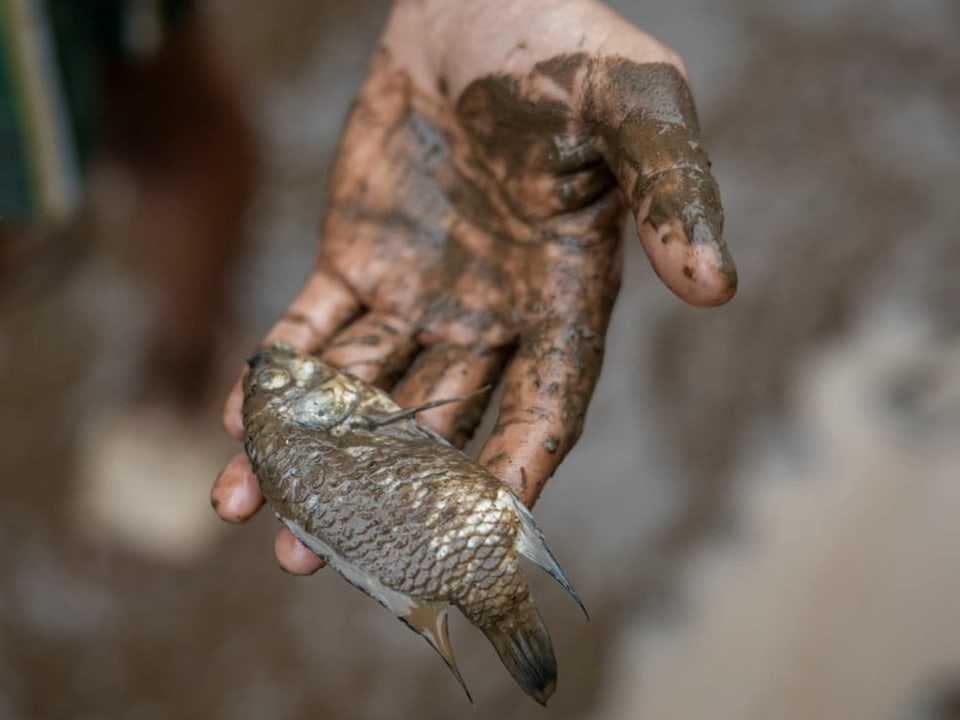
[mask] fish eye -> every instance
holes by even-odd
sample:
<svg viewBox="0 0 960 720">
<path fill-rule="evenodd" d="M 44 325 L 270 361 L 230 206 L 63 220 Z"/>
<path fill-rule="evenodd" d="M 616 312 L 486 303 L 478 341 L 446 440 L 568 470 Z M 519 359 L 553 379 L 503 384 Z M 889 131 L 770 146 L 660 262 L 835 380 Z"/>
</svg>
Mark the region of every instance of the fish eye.
<svg viewBox="0 0 960 720">
<path fill-rule="evenodd" d="M 310 400 L 313 411 L 323 418 L 337 414 L 339 410 L 339 405 L 336 393 L 332 388 L 322 386 L 315 390 L 308 396 Z"/>
<path fill-rule="evenodd" d="M 277 368 L 268 368 L 260 372 L 257 378 L 257 386 L 262 389 L 267 390 L 277 390 L 289 384 L 291 380 L 291 376 L 287 371 Z"/>
</svg>

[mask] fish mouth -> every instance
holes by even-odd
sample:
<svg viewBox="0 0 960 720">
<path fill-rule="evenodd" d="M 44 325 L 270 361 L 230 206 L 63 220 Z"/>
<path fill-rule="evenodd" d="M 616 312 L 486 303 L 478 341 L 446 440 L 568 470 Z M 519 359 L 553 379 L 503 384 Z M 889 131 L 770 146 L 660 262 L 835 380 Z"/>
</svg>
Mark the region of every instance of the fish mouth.
<svg viewBox="0 0 960 720">
<path fill-rule="evenodd" d="M 266 350 L 261 350 L 248 358 L 246 361 L 247 365 L 250 370 L 255 370 L 269 363 L 270 361 L 270 351 Z"/>
</svg>

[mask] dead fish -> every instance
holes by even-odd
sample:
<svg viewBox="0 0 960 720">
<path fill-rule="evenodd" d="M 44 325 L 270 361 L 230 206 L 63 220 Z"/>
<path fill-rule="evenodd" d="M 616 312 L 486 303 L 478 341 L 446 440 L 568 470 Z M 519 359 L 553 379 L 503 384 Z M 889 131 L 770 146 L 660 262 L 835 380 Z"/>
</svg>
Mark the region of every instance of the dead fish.
<svg viewBox="0 0 960 720">
<path fill-rule="evenodd" d="M 584 607 L 548 548 L 531 514 L 512 492 L 484 468 L 414 419 L 417 412 L 461 397 L 404 410 L 384 392 L 289 346 L 277 344 L 250 357 L 244 383 L 245 448 L 266 499 L 279 520 L 302 542 L 350 582 L 393 613 L 435 647 L 470 698 L 470 694 L 457 667 L 448 635 L 447 610 L 454 605 L 487 636 L 507 669 L 526 693 L 544 705 L 556 686 L 556 662 L 550 637 L 518 564 L 522 554 L 549 573 Z"/>
</svg>

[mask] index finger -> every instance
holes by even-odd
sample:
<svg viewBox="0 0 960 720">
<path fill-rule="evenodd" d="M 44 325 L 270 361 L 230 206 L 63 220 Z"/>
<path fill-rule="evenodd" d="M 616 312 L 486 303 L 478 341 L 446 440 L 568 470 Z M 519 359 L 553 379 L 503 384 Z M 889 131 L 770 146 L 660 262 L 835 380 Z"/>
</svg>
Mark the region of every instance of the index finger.
<svg viewBox="0 0 960 720">
<path fill-rule="evenodd" d="M 719 305 L 729 300 L 737 290 L 736 267 L 723 238 L 723 213 L 718 186 L 712 174 L 710 160 L 700 142 L 700 126 L 690 89 L 679 67 L 669 62 L 634 62 L 627 57 L 596 57 L 585 87 L 583 113 L 596 126 L 601 142 L 601 151 L 635 213 L 639 237 L 657 275 L 675 294 L 695 305 Z"/>
<path fill-rule="evenodd" d="M 359 303 L 345 283 L 333 274 L 322 269 L 317 269 L 312 273 L 283 316 L 271 329 L 262 342 L 268 344 L 280 341 L 306 352 L 315 352 L 342 326 L 358 313 Z M 230 391 L 223 410 L 223 424 L 228 433 L 237 438 L 242 438 L 243 428 L 241 411 L 243 400 L 241 384 L 244 370 Z"/>
</svg>

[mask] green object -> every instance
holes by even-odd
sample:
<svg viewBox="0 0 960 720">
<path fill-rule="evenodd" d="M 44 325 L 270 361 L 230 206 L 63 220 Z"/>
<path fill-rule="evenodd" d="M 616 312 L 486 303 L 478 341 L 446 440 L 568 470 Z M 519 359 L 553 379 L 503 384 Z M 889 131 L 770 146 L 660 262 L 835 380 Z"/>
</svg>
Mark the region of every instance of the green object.
<svg viewBox="0 0 960 720">
<path fill-rule="evenodd" d="M 24 221 L 36 214 L 29 159 L 28 119 L 17 84 L 17 68 L 12 27 L 8 4 L 4 2 L 0 6 L 0 222 Z"/>
<path fill-rule="evenodd" d="M 112 64 L 121 63 L 157 51 L 168 33 L 186 16 L 193 4 L 187 0 L 0 0 L 0 222 L 33 223 L 62 218 L 74 208 L 81 194 L 82 180 L 98 142 L 102 120 L 105 70 Z"/>
</svg>

